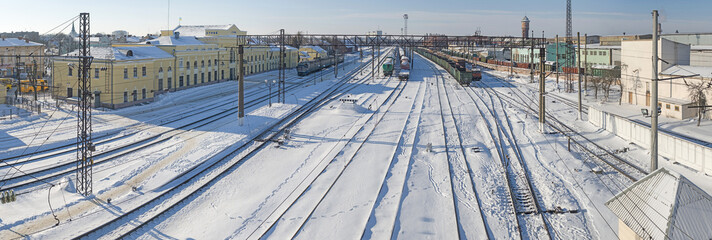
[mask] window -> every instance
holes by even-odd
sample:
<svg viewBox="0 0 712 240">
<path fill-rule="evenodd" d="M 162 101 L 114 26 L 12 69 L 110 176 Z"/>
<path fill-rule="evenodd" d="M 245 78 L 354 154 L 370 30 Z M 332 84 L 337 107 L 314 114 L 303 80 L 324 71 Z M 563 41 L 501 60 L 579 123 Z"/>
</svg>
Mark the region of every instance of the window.
<svg viewBox="0 0 712 240">
<path fill-rule="evenodd" d="M 67 98 L 72 98 L 73 96 L 73 89 L 71 88 L 67 88 Z"/>
<path fill-rule="evenodd" d="M 163 90 L 163 79 L 158 79 L 158 90 Z"/>
<path fill-rule="evenodd" d="M 211 80 L 211 74 L 212 73 L 208 72 L 208 82 L 212 81 Z"/>
<path fill-rule="evenodd" d="M 169 72 L 173 71 L 172 70 L 171 66 L 169 66 L 167 70 Z"/>
<path fill-rule="evenodd" d="M 220 79 L 224 79 L 224 70 L 221 70 L 221 75 Z"/>
<path fill-rule="evenodd" d="M 180 58 L 179 61 L 179 68 L 183 68 L 183 58 Z"/>
<path fill-rule="evenodd" d="M 601 51 L 600 54 L 600 55 L 605 56 L 606 54 L 606 52 L 605 51 Z"/>
<path fill-rule="evenodd" d="M 142 99 L 146 99 L 146 90 L 144 87 L 142 90 Z"/>
<path fill-rule="evenodd" d="M 161 67 L 160 66 L 158 72 L 161 73 L 163 72 L 163 68 Z"/>
<path fill-rule="evenodd" d="M 670 109 L 670 104 L 666 104 L 666 109 Z"/>
<path fill-rule="evenodd" d="M 123 94 L 124 99 L 123 100 L 124 103 L 128 102 L 128 92 L 125 91 Z"/>
<path fill-rule="evenodd" d="M 187 62 L 186 67 L 189 71 L 191 67 L 191 66 L 190 62 Z"/>
<path fill-rule="evenodd" d="M 216 69 L 213 74 L 213 75 L 216 81 L 217 79 L 218 81 L 218 72 Z"/>
<path fill-rule="evenodd" d="M 211 61 L 208 61 L 208 67 L 212 66 L 211 65 Z"/>
<path fill-rule="evenodd" d="M 179 76 L 179 87 L 183 87 L 184 83 L 183 80 L 184 82 L 184 78 L 183 76 Z"/>
<path fill-rule="evenodd" d="M 124 79 L 128 79 L 128 69 L 126 68 L 124 68 Z"/>
<path fill-rule="evenodd" d="M 190 76 L 188 73 L 185 77 L 186 79 L 186 85 L 189 86 L 190 86 Z"/>
<path fill-rule="evenodd" d="M 194 63 L 194 68 L 198 69 L 197 68 L 198 66 L 198 62 L 196 60 Z"/>
<path fill-rule="evenodd" d="M 73 70 L 70 66 L 68 69 L 68 76 L 73 76 Z"/>
<path fill-rule="evenodd" d="M 170 77 L 168 77 L 167 82 L 167 88 L 170 90 L 172 87 L 172 78 Z"/>
<path fill-rule="evenodd" d="M 133 90 L 132 94 L 133 96 L 133 101 L 137 101 L 138 96 L 137 94 L 137 90 Z"/>
<path fill-rule="evenodd" d="M 675 106 L 674 109 L 675 111 L 679 111 L 679 106 Z"/>
<path fill-rule="evenodd" d="M 194 79 L 193 77 L 194 81 L 194 84 L 197 85 L 198 75 L 199 74 L 194 74 Z"/>
<path fill-rule="evenodd" d="M 205 67 L 205 64 L 203 59 L 201 62 L 201 68 Z"/>
<path fill-rule="evenodd" d="M 99 73 L 100 69 L 98 68 L 93 69 L 96 71 L 94 71 L 95 75 L 95 78 L 99 78 Z"/>
<path fill-rule="evenodd" d="M 218 60 L 216 59 L 214 59 L 214 65 L 217 66 L 218 66 Z"/>
<path fill-rule="evenodd" d="M 133 67 L 133 77 L 136 78 L 138 77 L 138 69 L 137 67 Z"/>
<path fill-rule="evenodd" d="M 201 83 L 202 83 L 206 82 L 203 80 L 205 80 L 205 76 L 204 73 L 201 73 Z"/>
<path fill-rule="evenodd" d="M 147 74 L 146 68 L 144 65 L 142 68 L 142 75 L 144 78 Z"/>
</svg>

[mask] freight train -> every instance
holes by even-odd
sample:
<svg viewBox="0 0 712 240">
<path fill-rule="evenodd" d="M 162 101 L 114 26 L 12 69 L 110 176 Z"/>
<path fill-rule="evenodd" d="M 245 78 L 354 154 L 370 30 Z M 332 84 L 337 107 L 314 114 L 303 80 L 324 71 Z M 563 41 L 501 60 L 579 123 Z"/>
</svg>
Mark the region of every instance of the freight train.
<svg viewBox="0 0 712 240">
<path fill-rule="evenodd" d="M 305 76 L 312 73 L 320 70 L 324 68 L 327 68 L 335 64 L 335 57 L 326 57 L 324 58 L 317 58 L 313 60 L 304 62 L 300 62 L 297 66 L 297 70 L 298 76 Z M 338 56 L 338 63 L 342 63 L 344 60 L 343 54 L 342 56 Z"/>
<path fill-rule="evenodd" d="M 435 51 L 428 49 L 417 49 L 416 51 L 425 57 L 429 59 L 442 67 L 450 73 L 456 80 L 460 84 L 466 86 L 472 82 L 474 73 L 472 71 L 468 70 L 466 64 L 467 62 L 464 58 L 452 56 L 445 53 L 439 51 Z"/>
</svg>

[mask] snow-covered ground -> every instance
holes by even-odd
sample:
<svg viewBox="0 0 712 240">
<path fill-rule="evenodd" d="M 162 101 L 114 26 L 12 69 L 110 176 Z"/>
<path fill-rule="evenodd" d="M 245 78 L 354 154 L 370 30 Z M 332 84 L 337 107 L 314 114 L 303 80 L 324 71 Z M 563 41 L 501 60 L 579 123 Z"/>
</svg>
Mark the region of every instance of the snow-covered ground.
<svg viewBox="0 0 712 240">
<path fill-rule="evenodd" d="M 278 141 L 271 141 L 254 153 L 238 154 L 228 161 L 237 163 L 234 168 L 216 167 L 228 171 L 214 182 L 200 187 L 218 174 L 208 173 L 186 184 L 183 191 L 162 199 L 148 209 L 140 209 L 131 221 L 111 225 L 118 230 L 143 223 L 149 214 L 174 205 L 128 238 L 153 239 L 352 239 L 516 239 L 521 238 L 594 239 L 617 239 L 618 219 L 603 203 L 633 183 L 610 169 L 599 175 L 591 170 L 602 164 L 580 152 L 568 150 L 567 138 L 559 134 L 542 134 L 537 118 L 512 99 L 519 94 L 534 98 L 536 93 L 525 78 L 505 78 L 506 72 L 486 72 L 482 81 L 463 87 L 433 63 L 416 54 L 409 82 L 379 75 L 370 80 L 370 63 L 350 80 L 340 98 L 325 103 L 292 126 Z M 328 73 L 322 78 L 297 78 L 291 72 L 288 86 L 307 82 L 287 93 L 286 103 L 268 107 L 266 102 L 250 107 L 243 126 L 237 125 L 235 82 L 226 82 L 170 93 L 147 105 L 96 113 L 95 136 L 105 136 L 97 150 L 98 160 L 108 159 L 94 168 L 94 196 L 85 198 L 74 193 L 70 176 L 54 180 L 55 187 L 49 188 L 45 184 L 26 188 L 15 203 L 0 205 L 0 239 L 23 237 L 53 239 L 77 236 L 169 191 L 183 179 L 232 151 L 247 141 L 334 85 L 338 80 Z M 15 144 L 0 150 L 0 158 L 74 143 L 73 112 L 65 109 L 18 119 L 0 121 L 0 140 Z M 646 169 L 648 151 L 576 119 L 576 111 L 562 101 L 547 101 L 547 111 L 570 127 L 609 150 L 630 147 L 621 157 Z M 70 161 L 75 156 L 71 152 L 55 156 L 50 151 L 33 156 L 7 160 L 6 164 L 18 163 L 17 167 L 30 172 Z M 264 80 L 274 78 L 273 72 L 248 77 L 248 101 L 267 91 Z M 357 71 L 357 65 L 367 61 L 369 54 L 362 60 L 350 55 L 342 72 Z M 704 190 L 712 188 L 708 176 L 691 173 L 695 182 L 705 181 Z M 18 173 L 15 168 L 0 165 L 0 174 L 10 176 Z M 110 229 L 89 237 L 118 238 Z M 535 214 L 516 213 L 523 206 L 541 209 Z M 22 160 L 51 155 L 31 163 Z M 526 196 L 527 182 L 532 188 L 533 196 Z M 684 170 L 681 166 L 663 163 L 667 167 Z M 186 201 L 176 202 L 179 196 L 189 196 Z M 115 152 L 108 151 L 120 146 L 127 146 Z M 195 195 L 183 194 L 198 188 Z"/>
</svg>

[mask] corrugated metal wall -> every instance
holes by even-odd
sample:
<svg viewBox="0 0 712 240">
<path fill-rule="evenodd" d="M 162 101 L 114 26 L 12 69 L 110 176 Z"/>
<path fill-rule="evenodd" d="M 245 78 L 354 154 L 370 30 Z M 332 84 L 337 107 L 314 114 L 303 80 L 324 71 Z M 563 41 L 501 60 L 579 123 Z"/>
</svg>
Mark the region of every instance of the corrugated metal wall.
<svg viewBox="0 0 712 240">
<path fill-rule="evenodd" d="M 712 176 L 712 147 L 665 133 L 659 131 L 659 155 L 698 171 Z M 601 111 L 597 109 L 589 107 L 588 118 L 590 123 L 596 126 L 606 130 L 626 140 L 647 148 L 650 144 L 650 138 L 651 134 L 649 128 L 616 115 Z"/>
</svg>

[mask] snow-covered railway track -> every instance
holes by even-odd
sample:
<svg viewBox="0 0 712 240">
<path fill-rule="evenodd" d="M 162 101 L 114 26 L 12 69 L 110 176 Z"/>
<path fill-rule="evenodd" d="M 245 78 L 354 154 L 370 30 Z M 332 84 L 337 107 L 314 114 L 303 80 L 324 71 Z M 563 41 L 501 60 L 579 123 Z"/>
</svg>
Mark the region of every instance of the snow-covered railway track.
<svg viewBox="0 0 712 240">
<path fill-rule="evenodd" d="M 599 164 L 590 164 L 592 169 L 596 168 L 605 167 L 608 169 L 619 173 L 629 181 L 634 182 L 647 175 L 647 171 L 635 164 L 615 154 L 609 150 L 596 143 L 561 121 L 550 113 L 546 111 L 546 124 L 560 134 L 570 140 L 573 148 L 578 148 L 579 152 L 586 154 L 586 155 L 603 163 L 603 165 Z M 539 109 L 536 101 L 526 94 L 522 92 L 517 88 L 513 92 L 517 99 L 513 97 L 502 94 L 499 95 L 501 99 L 520 106 L 530 114 L 535 117 Z M 504 80 L 495 77 L 494 79 L 503 82 Z M 482 84 L 488 84 L 483 82 Z"/>
<path fill-rule="evenodd" d="M 470 96 L 475 95 L 482 104 L 475 104 L 478 109 L 484 118 L 484 112 L 481 111 L 480 106 L 484 106 L 486 110 L 492 118 L 486 122 L 493 121 L 495 124 L 487 124 L 490 126 L 495 125 L 495 131 L 497 131 L 497 137 L 490 131 L 490 135 L 493 139 L 498 150 L 500 161 L 502 165 L 508 187 L 509 194 L 513 208 L 517 217 L 519 233 L 521 239 L 537 238 L 546 237 L 553 240 L 555 236 L 550 233 L 551 226 L 544 215 L 545 211 L 535 187 L 530 173 L 525 162 L 516 138 L 509 118 L 502 102 L 496 103 L 490 89 L 484 87 L 482 92 L 486 93 L 489 99 L 489 104 L 483 97 L 476 93 L 471 88 L 467 88 L 468 92 L 473 92 Z M 534 224 L 529 217 L 537 216 L 542 225 Z M 500 106 L 501 111 L 504 116 L 499 116 L 496 105 Z M 514 157 L 517 161 L 511 161 Z M 542 232 L 540 228 L 544 228 Z"/>
<path fill-rule="evenodd" d="M 211 162 L 206 166 L 201 166 L 193 169 L 184 175 L 175 179 L 176 183 L 156 196 L 119 216 L 104 223 L 76 237 L 89 239 L 104 238 L 129 238 L 132 234 L 148 224 L 157 220 L 164 214 L 186 204 L 188 200 L 193 198 L 202 191 L 211 186 L 231 172 L 243 162 L 253 156 L 262 149 L 271 145 L 272 139 L 276 139 L 286 130 L 328 102 L 341 96 L 351 89 L 355 88 L 369 78 L 364 78 L 353 84 L 347 84 L 356 76 L 357 70 L 353 70 L 342 78 L 340 82 L 330 87 L 294 111 L 263 130 L 250 140 L 246 141 L 238 146 L 232 146 L 214 156 L 216 160 Z M 360 68 L 366 67 L 370 63 L 363 63 Z"/>
<path fill-rule="evenodd" d="M 494 237 L 487 224 L 486 219 L 482 210 L 482 206 L 478 192 L 475 188 L 475 182 L 472 176 L 472 170 L 467 159 L 467 152 L 463 144 L 463 139 L 460 129 L 456 120 L 448 91 L 445 87 L 447 85 L 445 76 L 439 68 L 432 62 L 428 62 L 429 67 L 435 73 L 437 85 L 438 98 L 440 105 L 441 119 L 448 163 L 453 200 L 457 216 L 456 217 L 458 225 L 458 234 L 459 238 L 472 238 L 482 234 L 481 232 L 477 233 L 473 232 L 473 229 L 484 230 L 488 239 Z M 455 164 L 461 165 L 465 166 L 467 179 L 470 183 L 463 183 L 470 186 L 470 191 L 474 194 L 477 207 L 479 211 L 479 218 L 482 229 L 475 226 L 471 226 L 472 222 L 464 224 L 461 222 L 465 221 L 461 215 L 460 205 L 467 200 L 466 194 L 458 192 L 455 184 L 458 180 L 455 171 Z M 452 92 L 456 90 L 451 87 Z M 473 219 L 467 219 L 469 222 Z"/>
<path fill-rule="evenodd" d="M 94 135 L 95 144 L 99 149 L 103 144 L 133 137 L 139 132 L 146 131 L 163 126 L 168 126 L 182 120 L 217 109 L 219 110 L 226 107 L 237 109 L 234 105 L 237 100 L 212 102 L 193 107 L 192 109 L 198 109 L 186 113 L 181 111 L 176 111 L 170 107 L 160 106 L 161 109 L 170 112 L 167 114 L 161 114 L 151 113 L 160 116 L 145 122 L 140 122 L 127 125 L 117 129 L 111 129 L 103 131 Z M 42 148 L 42 145 L 26 147 L 31 151 L 24 149 L 16 150 L 19 154 L 7 157 L 0 158 L 0 162 L 6 162 L 0 166 L 0 171 L 45 159 L 74 153 L 76 145 L 73 139 L 69 139 L 60 144 L 52 144 L 52 146 L 47 148 Z M 269 99 L 263 88 L 252 89 L 245 92 L 246 106 L 255 102 L 262 103 Z M 311 82 L 319 77 L 317 74 L 305 78 L 293 76 L 287 79 L 288 84 L 286 88 L 287 92 L 291 91 Z M 219 99 L 226 96 L 235 95 L 235 92 L 226 92 L 216 95 L 212 95 L 208 94 L 195 100 L 191 99 L 191 102 L 199 102 L 208 98 Z M 127 114 L 123 114 L 113 119 L 103 119 L 104 123 L 114 120 L 124 119 L 129 116 L 151 112 L 157 109 L 152 109 Z M 76 128 L 72 123 L 70 127 L 62 127 L 58 129 L 52 129 L 52 132 Z M 36 134 L 42 133 L 33 133 L 26 136 L 23 135 L 13 136 L 12 139 L 31 137 Z M 329 68 L 325 74 L 334 71 L 333 68 Z M 191 104 L 189 103 L 175 103 L 174 106 L 181 104 Z M 124 132 L 127 128 L 132 130 L 128 133 Z M 12 153 L 4 153 L 4 155 L 12 155 Z M 68 157 L 73 160 L 74 156 Z"/>
<path fill-rule="evenodd" d="M 144 137 L 118 146 L 109 148 L 93 155 L 97 166 L 164 142 L 172 138 L 186 133 L 191 130 L 200 128 L 210 124 L 225 116 L 236 113 L 238 109 L 234 102 L 230 101 L 211 106 L 185 114 L 174 114 L 165 119 L 160 120 L 160 124 L 154 125 L 142 124 L 139 129 L 125 135 L 103 139 L 95 144 L 100 149 L 102 145 L 128 139 L 140 132 L 145 131 L 161 126 L 180 124 L 179 126 L 171 128 L 153 135 Z M 39 166 L 17 175 L 18 171 L 15 171 L 3 180 L 0 190 L 14 189 L 20 195 L 26 193 L 28 189 L 43 189 L 34 187 L 74 173 L 75 161 L 74 163 L 75 143 L 62 146 L 0 160 L 5 161 L 26 157 L 26 159 L 17 160 L 13 162 L 7 162 L 0 166 L 0 170 L 12 171 L 25 165 L 51 158 L 66 157 L 66 161 L 53 161 L 46 166 Z M 269 100 L 269 96 L 262 91 L 254 91 L 246 94 L 245 109 L 257 107 Z M 311 78 L 286 87 L 287 92 L 294 90 L 311 81 Z M 211 115 L 184 123 L 185 120 L 206 113 Z M 35 153 L 57 150 L 56 152 L 38 155 L 32 158 Z"/>
</svg>

